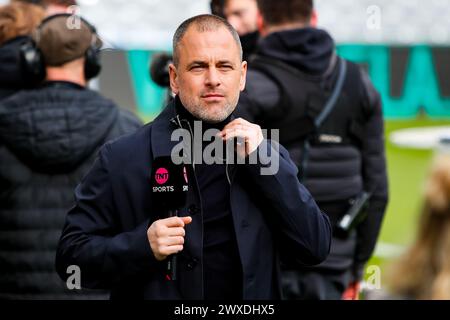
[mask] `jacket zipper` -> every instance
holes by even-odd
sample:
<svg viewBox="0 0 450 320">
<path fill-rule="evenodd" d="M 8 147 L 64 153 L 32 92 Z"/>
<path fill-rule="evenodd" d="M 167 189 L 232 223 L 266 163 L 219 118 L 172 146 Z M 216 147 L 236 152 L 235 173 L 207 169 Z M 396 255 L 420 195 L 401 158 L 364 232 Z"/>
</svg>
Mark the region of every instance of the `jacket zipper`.
<svg viewBox="0 0 450 320">
<path fill-rule="evenodd" d="M 204 240 L 203 219 L 203 212 L 202 199 L 199 186 L 195 174 L 195 154 L 194 154 L 191 149 L 191 157 L 193 160 L 192 167 L 194 172 L 194 176 L 193 179 L 196 187 L 198 191 L 197 194 L 199 199 L 200 209 L 200 215 L 202 219 L 201 230 L 201 241 L 202 245 Z M 170 119 L 170 122 L 174 124 L 180 128 L 180 129 L 184 129 L 181 122 L 183 121 L 187 122 L 191 136 L 192 141 L 191 142 L 191 147 L 193 144 L 193 133 L 192 128 L 189 122 L 190 121 L 184 120 L 185 119 L 180 120 L 178 113 L 175 118 Z M 203 250 L 201 254 L 202 255 L 201 262 L 201 268 L 202 282 L 201 295 L 204 300 L 204 282 L 203 261 Z M 202 247 L 203 249 L 203 244 Z"/>
</svg>

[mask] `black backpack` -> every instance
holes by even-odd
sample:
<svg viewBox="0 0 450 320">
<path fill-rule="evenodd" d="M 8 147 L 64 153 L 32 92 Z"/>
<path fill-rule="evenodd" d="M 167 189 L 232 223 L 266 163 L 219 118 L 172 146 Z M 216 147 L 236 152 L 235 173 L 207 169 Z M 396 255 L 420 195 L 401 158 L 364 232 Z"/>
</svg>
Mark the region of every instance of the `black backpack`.
<svg viewBox="0 0 450 320">
<path fill-rule="evenodd" d="M 307 167 L 308 153 L 310 146 L 352 144 L 360 149 L 364 135 L 364 126 L 367 118 L 362 107 L 359 93 L 362 81 L 359 67 L 355 64 L 335 56 L 326 74 L 316 76 L 304 73 L 285 63 L 271 58 L 255 55 L 249 63 L 252 69 L 261 72 L 275 82 L 280 90 L 280 98 L 276 107 L 265 113 L 260 122 L 262 127 L 269 129 L 280 129 L 280 143 L 288 148 L 294 144 L 303 143 L 302 169 L 299 177 L 302 181 Z M 335 68 L 339 69 L 335 73 Z"/>
</svg>

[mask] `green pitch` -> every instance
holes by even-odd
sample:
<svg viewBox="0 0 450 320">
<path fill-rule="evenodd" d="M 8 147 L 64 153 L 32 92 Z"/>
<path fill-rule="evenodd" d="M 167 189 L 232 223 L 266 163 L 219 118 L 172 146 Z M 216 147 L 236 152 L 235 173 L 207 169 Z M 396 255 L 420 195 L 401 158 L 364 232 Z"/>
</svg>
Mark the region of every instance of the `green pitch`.
<svg viewBox="0 0 450 320">
<path fill-rule="evenodd" d="M 435 126 L 450 125 L 450 120 L 443 121 L 441 120 L 417 119 L 419 120 L 399 121 L 386 121 L 385 127 L 386 139 L 386 148 L 389 183 L 389 202 L 380 237 L 381 241 L 389 243 L 400 244 L 407 244 L 413 239 L 418 214 L 420 213 L 422 189 L 432 157 L 434 153 L 432 150 L 418 150 L 403 148 L 393 145 L 389 140 L 390 133 L 400 129 L 418 127 L 428 127 Z"/>
</svg>

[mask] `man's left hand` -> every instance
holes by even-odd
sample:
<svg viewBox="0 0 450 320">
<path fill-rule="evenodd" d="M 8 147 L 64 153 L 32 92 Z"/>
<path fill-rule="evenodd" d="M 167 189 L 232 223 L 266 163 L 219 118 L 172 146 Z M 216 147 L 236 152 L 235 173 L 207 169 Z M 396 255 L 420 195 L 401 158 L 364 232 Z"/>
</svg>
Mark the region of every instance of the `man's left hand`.
<svg viewBox="0 0 450 320">
<path fill-rule="evenodd" d="M 239 138 L 243 144 L 239 145 L 239 139 L 238 141 L 238 145 L 236 151 L 239 157 L 244 158 L 256 150 L 263 140 L 264 138 L 262 132 L 261 127 L 255 124 L 249 122 L 241 118 L 237 118 L 228 124 L 224 128 L 220 133 L 223 140 L 229 140 L 235 138 Z"/>
</svg>

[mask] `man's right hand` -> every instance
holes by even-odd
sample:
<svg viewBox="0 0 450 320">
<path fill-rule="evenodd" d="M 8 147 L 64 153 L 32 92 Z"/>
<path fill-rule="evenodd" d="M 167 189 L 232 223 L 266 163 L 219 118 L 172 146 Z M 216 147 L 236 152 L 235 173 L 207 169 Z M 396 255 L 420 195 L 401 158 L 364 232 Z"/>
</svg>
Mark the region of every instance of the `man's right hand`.
<svg viewBox="0 0 450 320">
<path fill-rule="evenodd" d="M 171 254 L 175 254 L 183 250 L 185 231 L 184 226 L 192 222 L 192 217 L 170 217 L 170 218 L 158 220 L 152 223 L 152 224 L 147 231 L 147 236 L 152 250 L 155 257 L 158 261 L 161 261 Z"/>
</svg>

